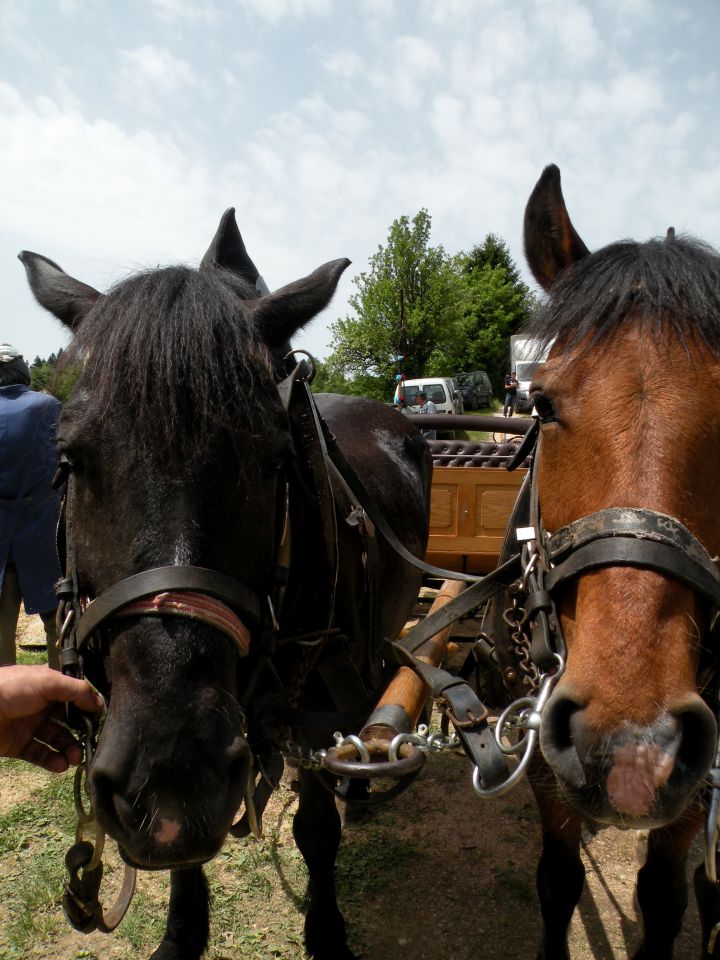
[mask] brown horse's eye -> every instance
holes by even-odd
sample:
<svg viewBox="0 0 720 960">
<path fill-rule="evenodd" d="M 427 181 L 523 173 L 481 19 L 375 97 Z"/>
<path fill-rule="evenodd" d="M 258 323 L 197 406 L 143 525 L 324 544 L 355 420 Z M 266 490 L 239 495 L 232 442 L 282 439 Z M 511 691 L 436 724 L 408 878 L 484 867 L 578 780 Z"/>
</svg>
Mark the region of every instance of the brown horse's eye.
<svg viewBox="0 0 720 960">
<path fill-rule="evenodd" d="M 551 400 L 540 391 L 535 391 L 530 393 L 530 398 L 541 423 L 547 423 L 556 421 L 557 419 L 554 407 Z"/>
</svg>

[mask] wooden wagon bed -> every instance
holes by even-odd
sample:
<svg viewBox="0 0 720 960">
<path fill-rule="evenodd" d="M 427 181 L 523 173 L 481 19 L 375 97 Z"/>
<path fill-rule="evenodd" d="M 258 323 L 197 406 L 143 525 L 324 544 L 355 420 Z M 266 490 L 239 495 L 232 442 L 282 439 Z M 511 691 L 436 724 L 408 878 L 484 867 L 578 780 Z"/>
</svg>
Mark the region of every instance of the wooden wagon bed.
<svg viewBox="0 0 720 960">
<path fill-rule="evenodd" d="M 431 495 L 430 531 L 426 560 L 432 564 L 454 570 L 473 573 L 486 573 L 495 568 L 514 502 L 527 471 L 526 466 L 509 473 L 504 467 L 515 448 L 511 443 L 430 440 L 429 444 L 433 455 L 433 473 Z"/>
</svg>

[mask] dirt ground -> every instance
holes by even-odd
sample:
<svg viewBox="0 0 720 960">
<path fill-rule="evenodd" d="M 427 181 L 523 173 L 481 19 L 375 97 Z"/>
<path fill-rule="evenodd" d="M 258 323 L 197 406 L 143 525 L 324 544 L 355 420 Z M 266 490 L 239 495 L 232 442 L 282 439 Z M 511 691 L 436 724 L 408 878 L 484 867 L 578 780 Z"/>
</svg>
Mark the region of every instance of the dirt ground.
<svg viewBox="0 0 720 960">
<path fill-rule="evenodd" d="M 540 925 L 533 876 L 539 851 L 539 828 L 531 793 L 524 782 L 505 798 L 481 800 L 472 791 L 469 766 L 463 758 L 448 754 L 430 757 L 416 782 L 406 793 L 373 813 L 365 822 L 347 824 L 337 871 L 351 878 L 345 885 L 341 906 L 347 916 L 350 944 L 362 960 L 509 960 L 535 957 Z M 644 855 L 645 836 L 640 832 L 606 829 L 586 837 L 582 854 L 587 874 L 586 888 L 570 929 L 571 960 L 625 960 L 633 955 L 641 934 L 634 895 L 635 875 Z M 293 794 L 286 788 L 275 795 L 265 815 L 265 827 L 290 844 L 291 817 L 295 807 Z M 675 960 L 694 960 L 701 955 L 698 916 L 692 901 L 675 952 Z M 9 783 L 0 781 L 0 811 L 19 801 L 37 773 L 22 771 Z M 52 954 L 31 954 L 48 960 L 83 955 L 81 947 L 94 948 L 96 939 L 69 932 Z M 273 909 L 285 909 L 297 915 L 293 922 L 301 923 L 298 907 L 303 891 L 291 889 L 279 871 Z M 42 635 L 39 618 L 22 618 L 20 642 L 37 641 Z M 111 939 L 98 939 L 97 957 L 122 957 Z M 693 865 L 701 861 L 701 850 L 697 842 L 692 855 Z M 243 951 L 221 955 L 244 957 Z"/>
</svg>

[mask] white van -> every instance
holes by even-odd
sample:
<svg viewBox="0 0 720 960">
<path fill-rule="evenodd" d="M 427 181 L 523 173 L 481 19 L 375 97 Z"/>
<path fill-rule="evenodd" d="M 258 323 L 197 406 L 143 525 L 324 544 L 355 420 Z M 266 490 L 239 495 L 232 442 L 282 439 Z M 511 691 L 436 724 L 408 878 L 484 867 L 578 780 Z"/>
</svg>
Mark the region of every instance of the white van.
<svg viewBox="0 0 720 960">
<path fill-rule="evenodd" d="M 453 378 L 449 377 L 426 377 L 428 378 L 406 380 L 404 384 L 405 403 L 407 408 L 418 408 L 417 394 L 424 391 L 429 401 L 434 402 L 438 413 L 457 414 L 462 414 L 464 410 L 462 396 L 458 387 Z"/>
</svg>

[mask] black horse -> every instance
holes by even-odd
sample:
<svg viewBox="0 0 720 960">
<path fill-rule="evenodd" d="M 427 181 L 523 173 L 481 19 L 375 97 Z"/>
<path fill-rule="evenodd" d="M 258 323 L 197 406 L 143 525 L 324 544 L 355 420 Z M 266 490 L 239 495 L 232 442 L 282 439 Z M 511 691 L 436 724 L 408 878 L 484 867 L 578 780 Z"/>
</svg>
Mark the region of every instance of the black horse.
<svg viewBox="0 0 720 960">
<path fill-rule="evenodd" d="M 208 937 L 208 899 L 202 864 L 217 854 L 258 771 L 273 782 L 279 754 L 332 745 L 332 731 L 360 729 L 388 675 L 383 639 L 397 635 L 416 601 L 421 575 L 393 553 L 358 507 L 325 448 L 340 450 L 407 548 L 422 556 L 427 541 L 430 464 L 428 448 L 408 420 L 382 404 L 359 398 L 318 395 L 315 408 L 301 376 L 286 377 L 296 360 L 289 353 L 289 338 L 329 303 L 348 260 L 329 262 L 304 279 L 269 294 L 246 252 L 231 209 L 225 215 L 199 270 L 178 266 L 137 274 L 102 295 L 36 253 L 21 253 L 33 293 L 74 335 L 68 356 L 81 368 L 77 388 L 63 411 L 58 448 L 68 474 L 67 531 L 69 580 L 74 580 L 73 597 L 85 608 L 78 628 L 81 668 L 107 696 L 108 710 L 89 775 L 97 820 L 117 842 L 125 861 L 144 869 L 171 869 L 171 894 L 166 934 L 153 960 L 200 958 Z M 341 826 L 329 775 L 302 768 L 294 836 L 310 870 L 305 944 L 314 958 L 352 958 L 334 890 L 334 866 Z"/>
</svg>

